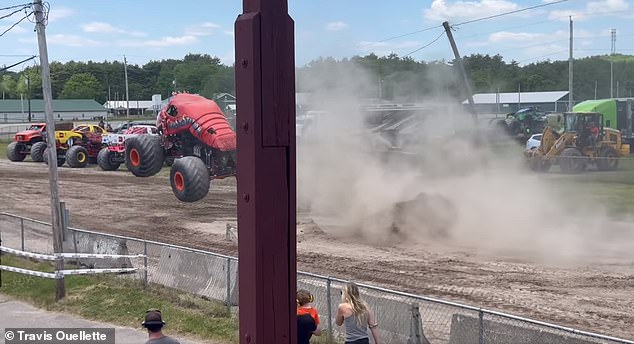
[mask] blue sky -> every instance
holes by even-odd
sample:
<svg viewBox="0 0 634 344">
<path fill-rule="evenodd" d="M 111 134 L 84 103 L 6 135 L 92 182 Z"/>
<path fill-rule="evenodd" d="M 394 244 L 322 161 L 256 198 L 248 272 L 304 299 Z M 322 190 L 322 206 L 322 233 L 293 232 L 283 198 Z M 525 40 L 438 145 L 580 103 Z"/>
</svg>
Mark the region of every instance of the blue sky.
<svg viewBox="0 0 634 344">
<path fill-rule="evenodd" d="M 49 0 L 51 11 L 47 33 L 50 61 L 122 60 L 124 53 L 131 64 L 142 64 L 150 60 L 182 57 L 188 53 L 205 53 L 219 57 L 225 63 L 233 63 L 233 27 L 236 17 L 241 11 L 242 2 L 237 0 L 211 1 L 182 0 L 178 1 L 66 0 Z M 392 40 L 385 39 L 441 24 L 446 19 L 452 24 L 550 2 L 556 0 L 417 0 L 290 0 L 289 7 L 296 24 L 296 63 L 300 66 L 320 56 L 349 57 L 374 52 L 381 55 L 393 52 L 403 56 L 428 43 L 438 36 L 442 29 L 438 28 Z M 524 64 L 547 59 L 568 59 L 568 15 L 572 15 L 575 22 L 575 57 L 610 53 L 610 29 L 617 29 L 616 51 L 634 55 L 634 4 L 629 0 L 570 0 L 565 2 L 494 19 L 458 26 L 454 34 L 461 53 L 502 54 L 508 62 L 512 59 Z M 37 43 L 32 23 L 26 20 L 0 38 L 0 65 L 20 61 L 19 55 L 37 54 Z M 445 36 L 435 43 L 411 55 L 418 60 L 452 59 L 451 51 Z M 0 21 L 0 32 L 21 18 L 21 13 Z M 26 0 L 2 0 L 0 7 L 21 4 Z"/>
</svg>

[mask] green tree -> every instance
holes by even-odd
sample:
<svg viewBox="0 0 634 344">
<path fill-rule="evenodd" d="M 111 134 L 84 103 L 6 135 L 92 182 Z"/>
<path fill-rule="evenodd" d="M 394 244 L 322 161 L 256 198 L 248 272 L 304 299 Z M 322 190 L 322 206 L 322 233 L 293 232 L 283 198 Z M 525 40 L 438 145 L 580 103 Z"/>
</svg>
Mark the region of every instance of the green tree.
<svg viewBox="0 0 634 344">
<path fill-rule="evenodd" d="M 101 89 L 101 85 L 95 76 L 89 73 L 81 73 L 72 75 L 70 78 L 65 84 L 61 93 L 61 98 L 70 99 L 72 98 L 77 99 L 95 99 L 102 93 Z"/>
<path fill-rule="evenodd" d="M 3 75 L 2 74 L 2 78 L 0 82 L 0 92 L 2 92 L 4 98 L 7 99 L 16 98 L 17 94 L 18 94 L 17 89 L 17 85 L 16 81 L 11 75 L 7 74 Z"/>
</svg>

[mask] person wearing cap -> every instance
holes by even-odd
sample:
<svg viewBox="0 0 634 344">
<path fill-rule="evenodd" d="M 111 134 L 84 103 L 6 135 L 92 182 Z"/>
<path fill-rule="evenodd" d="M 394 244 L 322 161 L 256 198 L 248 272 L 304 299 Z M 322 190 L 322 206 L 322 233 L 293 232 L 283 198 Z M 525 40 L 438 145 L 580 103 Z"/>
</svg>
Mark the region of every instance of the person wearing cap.
<svg viewBox="0 0 634 344">
<path fill-rule="evenodd" d="M 155 309 L 151 309 L 146 312 L 145 319 L 141 325 L 148 330 L 148 339 L 145 344 L 180 344 L 179 341 L 171 337 L 167 336 L 162 333 L 162 328 L 166 324 L 162 319 L 160 310 Z"/>
</svg>

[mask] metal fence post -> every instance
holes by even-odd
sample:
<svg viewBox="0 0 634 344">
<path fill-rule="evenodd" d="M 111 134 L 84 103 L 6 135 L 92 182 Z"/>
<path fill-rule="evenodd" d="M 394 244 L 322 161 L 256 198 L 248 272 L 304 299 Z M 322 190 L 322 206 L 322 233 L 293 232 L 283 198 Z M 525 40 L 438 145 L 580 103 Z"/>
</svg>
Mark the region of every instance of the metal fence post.
<svg viewBox="0 0 634 344">
<path fill-rule="evenodd" d="M 148 255 L 147 248 L 147 241 L 142 242 L 144 243 L 144 288 L 147 288 L 148 284 L 148 260 L 147 253 Z"/>
<path fill-rule="evenodd" d="M 480 309 L 479 312 L 479 344 L 484 344 L 484 326 L 483 321 L 484 313 L 482 309 Z"/>
<path fill-rule="evenodd" d="M 21 250 L 24 251 L 25 251 L 25 246 L 24 229 L 24 218 L 20 218 L 21 228 Z"/>
<path fill-rule="evenodd" d="M 227 258 L 226 279 L 226 302 L 228 315 L 232 314 L 231 313 L 231 258 Z"/>
<path fill-rule="evenodd" d="M 331 336 L 333 336 L 332 321 L 332 311 L 331 290 L 331 278 L 327 277 L 326 291 L 327 297 L 327 302 L 328 322 L 328 331 Z"/>
<path fill-rule="evenodd" d="M 78 253 L 77 244 L 76 232 L 74 231 L 72 231 L 73 242 L 74 252 L 76 254 Z M 78 268 L 82 265 L 81 264 L 80 258 L 76 258 L 76 264 Z"/>
</svg>

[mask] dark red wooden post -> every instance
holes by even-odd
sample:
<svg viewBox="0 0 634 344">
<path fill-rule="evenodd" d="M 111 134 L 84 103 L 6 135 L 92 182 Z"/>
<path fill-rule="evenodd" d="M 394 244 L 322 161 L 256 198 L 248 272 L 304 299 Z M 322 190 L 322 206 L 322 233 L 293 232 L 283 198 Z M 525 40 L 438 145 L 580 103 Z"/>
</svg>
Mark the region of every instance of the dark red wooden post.
<svg viewBox="0 0 634 344">
<path fill-rule="evenodd" d="M 235 25 L 238 158 L 239 301 L 240 343 L 294 343 L 296 339 L 295 295 L 296 281 L 296 190 L 295 149 L 295 101 L 294 24 L 288 13 L 287 0 L 243 0 L 243 14 L 238 17 Z"/>
</svg>

